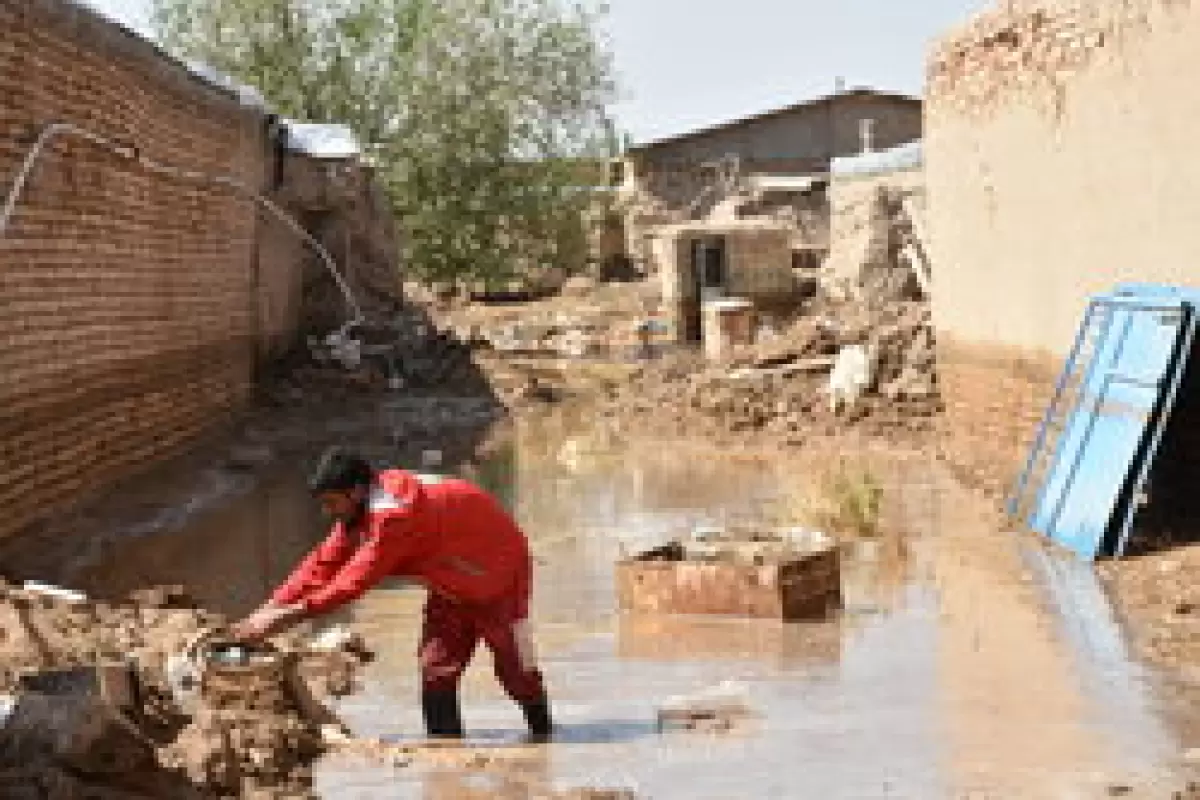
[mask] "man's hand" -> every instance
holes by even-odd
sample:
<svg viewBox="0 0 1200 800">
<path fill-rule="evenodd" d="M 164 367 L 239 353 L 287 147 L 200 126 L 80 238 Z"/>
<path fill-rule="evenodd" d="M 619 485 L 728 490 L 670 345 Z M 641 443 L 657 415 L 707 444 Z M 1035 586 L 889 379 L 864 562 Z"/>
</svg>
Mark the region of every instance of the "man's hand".
<svg viewBox="0 0 1200 800">
<path fill-rule="evenodd" d="M 231 631 L 235 638 L 247 642 L 261 641 L 292 626 L 304 616 L 304 608 L 300 605 L 281 606 L 268 602 L 244 620 L 236 624 Z"/>
</svg>

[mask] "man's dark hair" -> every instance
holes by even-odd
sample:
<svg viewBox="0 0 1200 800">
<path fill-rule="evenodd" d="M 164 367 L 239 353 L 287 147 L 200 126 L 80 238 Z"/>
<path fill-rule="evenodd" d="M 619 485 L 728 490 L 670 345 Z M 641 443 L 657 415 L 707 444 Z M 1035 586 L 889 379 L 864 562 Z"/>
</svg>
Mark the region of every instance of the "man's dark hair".
<svg viewBox="0 0 1200 800">
<path fill-rule="evenodd" d="M 373 482 L 374 470 L 366 460 L 356 454 L 335 447 L 327 450 L 309 480 L 309 488 L 313 494 L 348 491 L 358 487 L 367 487 Z"/>
</svg>

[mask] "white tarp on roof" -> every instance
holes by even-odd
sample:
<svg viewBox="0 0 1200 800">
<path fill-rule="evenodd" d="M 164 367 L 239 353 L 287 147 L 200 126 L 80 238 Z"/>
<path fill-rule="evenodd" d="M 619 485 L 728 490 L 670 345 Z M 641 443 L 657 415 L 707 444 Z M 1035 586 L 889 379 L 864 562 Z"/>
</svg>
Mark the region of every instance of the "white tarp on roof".
<svg viewBox="0 0 1200 800">
<path fill-rule="evenodd" d="M 919 167 L 923 165 L 923 142 L 918 140 L 887 150 L 847 157 L 836 158 L 832 160 L 830 170 L 832 175 L 864 175 L 884 173 Z"/>
<path fill-rule="evenodd" d="M 289 149 L 317 158 L 328 158 L 332 159 L 355 158 L 361 154 L 362 149 L 354 133 L 348 126 L 336 124 L 299 123 L 285 120 L 287 134 L 286 145 Z"/>
<path fill-rule="evenodd" d="M 267 104 L 264 96 L 254 87 L 239 83 L 232 78 L 219 72 L 209 65 L 195 61 L 188 61 L 183 64 L 193 75 L 210 84 L 223 88 L 236 94 L 243 106 L 265 110 L 267 109 Z"/>
</svg>

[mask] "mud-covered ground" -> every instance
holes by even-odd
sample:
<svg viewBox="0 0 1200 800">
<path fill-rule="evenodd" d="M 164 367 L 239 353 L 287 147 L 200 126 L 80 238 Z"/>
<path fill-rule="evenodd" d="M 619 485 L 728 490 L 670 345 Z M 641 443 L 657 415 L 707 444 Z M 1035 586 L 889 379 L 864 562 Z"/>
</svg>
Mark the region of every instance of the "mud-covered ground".
<svg viewBox="0 0 1200 800">
<path fill-rule="evenodd" d="M 273 383 L 263 406 L 190 453 L 47 521 L 27 536 L 0 544 L 0 569 L 9 579 L 48 579 L 113 604 L 111 632 L 157 636 L 152 606 L 125 597 L 148 586 L 179 583 L 205 612 L 189 611 L 187 629 L 251 610 L 325 530 L 302 486 L 309 466 L 328 443 L 349 444 L 388 464 L 455 470 L 498 492 L 530 533 L 539 561 L 535 621 L 564 736 L 550 748 L 517 748 L 515 711 L 492 685 L 485 658 L 467 675 L 466 717 L 475 734 L 466 748 L 415 758 L 419 735 L 414 652 L 420 597 L 384 587 L 335 619 L 363 633 L 379 658 L 365 670 L 361 690 L 333 705 L 356 736 L 392 742 L 319 762 L 315 791 L 326 797 L 794 797 L 1184 797 L 1200 751 L 1197 601 L 1200 549 L 1177 548 L 1094 568 L 1059 560 L 1030 538 L 1007 530 L 991 499 L 978 495 L 937 462 L 937 381 L 927 382 L 928 318 L 922 307 L 903 305 L 835 325 L 792 324 L 771 341 L 718 366 L 678 352 L 646 362 L 631 358 L 563 358 L 491 348 L 475 351 L 476 369 L 496 391 L 471 386 L 391 390 L 377 379 L 347 379 L 331 366 L 307 366 L 296 378 Z M 616 613 L 612 569 L 621 553 L 701 523 L 754 519 L 798 523 L 814 508 L 811 491 L 844 461 L 874 474 L 884 488 L 881 530 L 871 537 L 837 531 L 846 549 L 847 608 L 836 621 L 796 628 L 733 621 L 635 620 Z M 655 710 L 673 695 L 705 690 L 731 679 L 743 684 L 754 712 L 750 726 L 726 732 L 659 734 Z M 848 341 L 876 341 L 887 354 L 883 386 L 849 416 L 824 409 L 819 361 Z M 579 307 L 577 299 L 559 298 L 543 306 L 448 310 L 438 323 L 510 324 Z M 648 308 L 627 289 L 593 297 L 591 325 L 624 329 Z M 187 786 L 225 785 L 229 772 L 175 760 Z M 308 791 L 302 759 L 275 781 L 285 791 Z M 117 638 L 104 646 L 136 653 L 142 644 Z"/>
<path fill-rule="evenodd" d="M 463 706 L 471 737 L 463 748 L 421 754 L 414 657 L 421 597 L 385 586 L 334 619 L 360 632 L 378 656 L 361 674 L 360 690 L 329 705 L 355 736 L 387 745 L 337 750 L 316 765 L 312 791 L 323 797 L 788 797 L 818 794 L 834 797 L 1172 797 L 1186 788 L 1184 714 L 1165 715 L 1155 679 L 1123 645 L 1117 617 L 1089 569 L 1074 572 L 1023 537 L 1006 533 L 986 500 L 956 483 L 926 451 L 835 439 L 785 451 L 761 441 L 716 447 L 695 438 L 631 436 L 619 425 L 595 420 L 584 406 L 528 409 L 514 422 L 422 438 L 403 409 L 363 406 L 318 414 L 313 408 L 255 433 L 253 453 L 235 439 L 209 453 L 207 464 L 162 471 L 82 515 L 101 547 L 82 549 L 74 536 L 50 559 L 37 550 L 49 540 L 5 544 L 4 564 L 111 599 L 150 583 L 179 583 L 213 614 L 234 615 L 254 606 L 324 528 L 303 491 L 304 465 L 328 438 L 368 446 L 402 464 L 419 463 L 422 451 L 441 443 L 449 464 L 487 483 L 513 508 L 532 538 L 538 561 L 534 620 L 562 731 L 560 740 L 546 748 L 521 746 L 519 716 L 494 685 L 485 656 L 468 672 Z M 829 622 L 791 626 L 747 621 L 632 618 L 615 612 L 613 565 L 623 551 L 653 543 L 696 524 L 793 518 L 807 506 L 794 502 L 840 460 L 873 474 L 885 490 L 877 536 L 845 535 L 845 612 Z M 655 712 L 674 697 L 700 694 L 730 681 L 739 686 L 751 713 L 728 730 L 658 732 Z M 485 448 L 475 457 L 450 458 L 456 436 Z M 456 420 L 471 417 L 460 402 Z"/>
</svg>

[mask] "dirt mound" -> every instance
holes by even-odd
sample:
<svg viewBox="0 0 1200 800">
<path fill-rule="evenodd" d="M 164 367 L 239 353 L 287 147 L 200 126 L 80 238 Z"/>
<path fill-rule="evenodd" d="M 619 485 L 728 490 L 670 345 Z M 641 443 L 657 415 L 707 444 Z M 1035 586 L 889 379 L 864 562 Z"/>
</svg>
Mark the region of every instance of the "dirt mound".
<svg viewBox="0 0 1200 800">
<path fill-rule="evenodd" d="M 346 636 L 314 642 L 292 634 L 275 647 L 205 650 L 197 645 L 220 634 L 226 620 L 196 607 L 180 590 L 168 588 L 139 592 L 119 603 L 98 603 L 58 594 L 0 586 L 0 797 L 168 797 L 307 796 L 310 777 L 308 768 L 340 726 L 317 697 L 350 692 L 356 670 L 369 657 L 359 640 Z"/>
<path fill-rule="evenodd" d="M 931 322 L 927 303 L 897 302 L 877 307 L 849 304 L 812 309 L 786 329 L 752 346 L 740 348 L 723 364 L 706 363 L 694 356 L 678 356 L 647 364 L 635 381 L 608 397 L 603 414 L 623 419 L 640 417 L 657 427 L 698 429 L 711 428 L 737 432 L 759 430 L 789 438 L 802 438 L 807 434 L 832 433 L 854 424 L 873 434 L 928 431 L 941 406 L 937 388 Z M 873 378 L 856 407 L 836 414 L 830 408 L 825 388 L 840 349 L 849 345 L 867 345 L 873 353 Z"/>
</svg>

